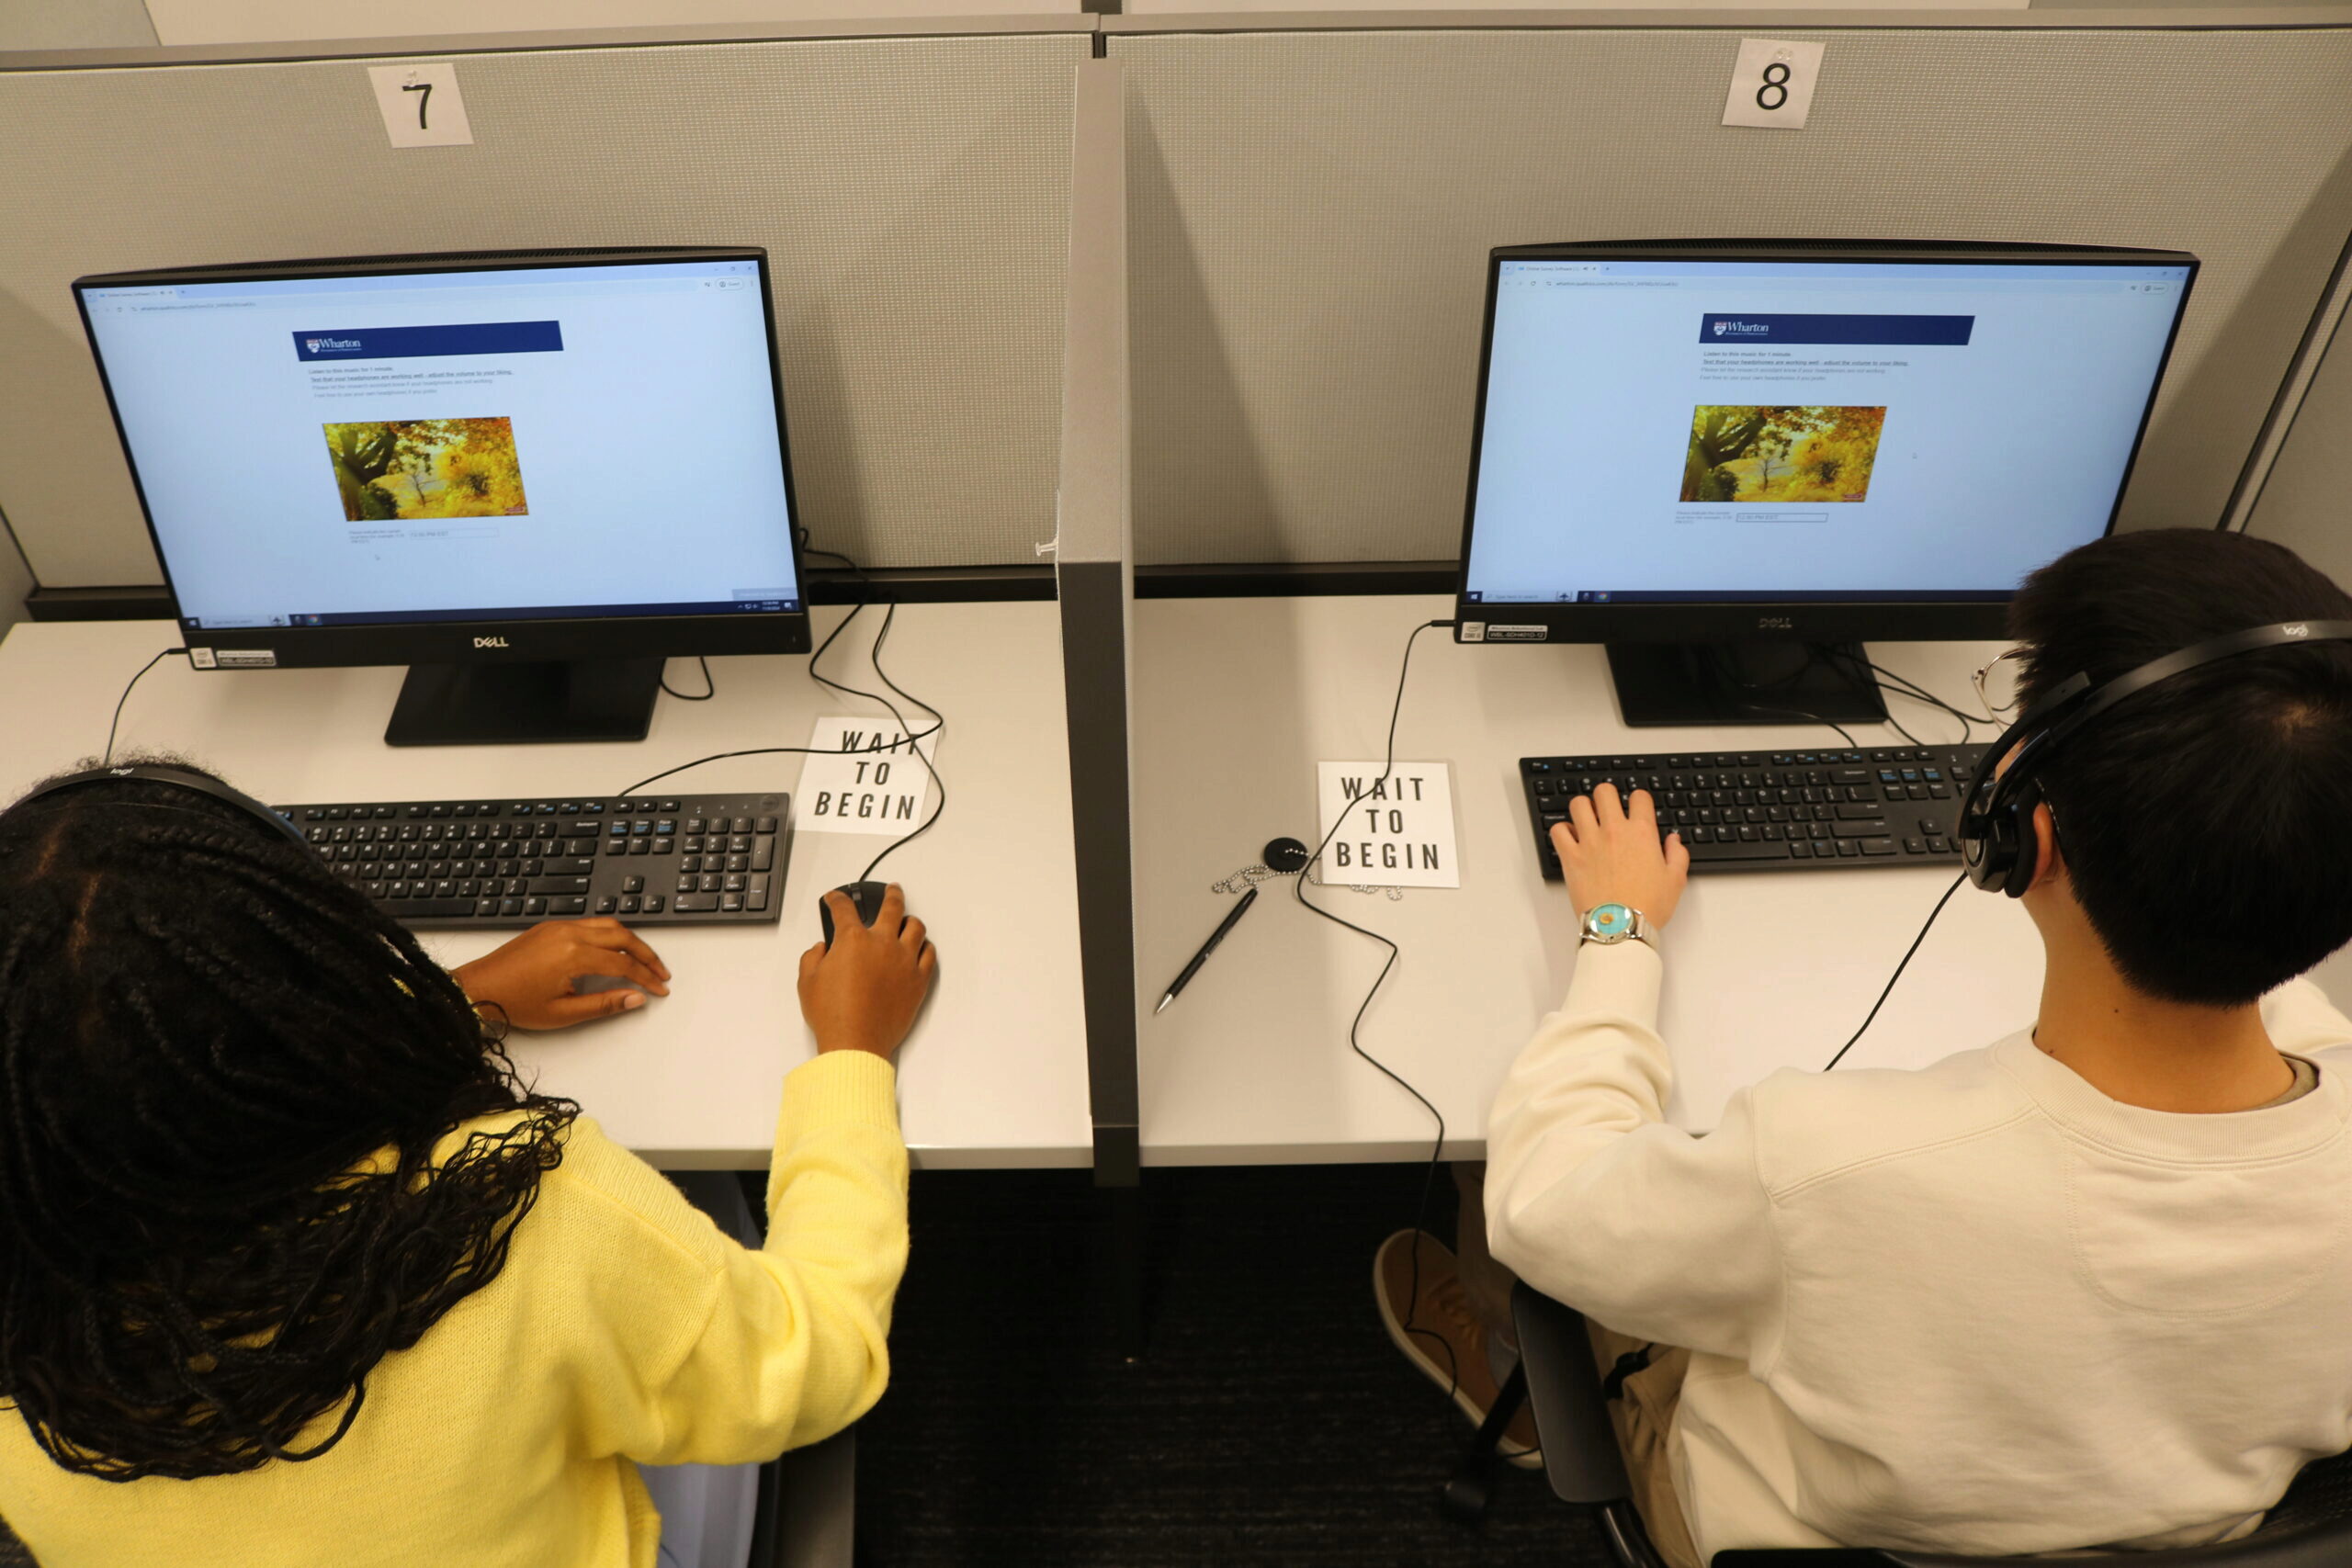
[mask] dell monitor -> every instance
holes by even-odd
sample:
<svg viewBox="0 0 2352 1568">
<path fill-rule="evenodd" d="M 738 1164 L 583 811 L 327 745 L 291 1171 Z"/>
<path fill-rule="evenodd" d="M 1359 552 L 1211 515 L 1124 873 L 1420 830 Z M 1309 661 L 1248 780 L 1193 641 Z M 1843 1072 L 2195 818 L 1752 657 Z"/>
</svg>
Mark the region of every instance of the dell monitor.
<svg viewBox="0 0 2352 1568">
<path fill-rule="evenodd" d="M 643 739 L 667 656 L 808 651 L 810 644 L 764 250 L 734 247 L 540 251 L 359 258 L 175 269 L 82 277 L 74 288 L 191 661 L 200 669 L 409 663 L 386 738 L 392 744 Z"/>
<path fill-rule="evenodd" d="M 1456 616 L 1463 642 L 1605 641 L 1623 720 L 1633 726 L 1884 719 L 1854 640 L 1995 637 L 2024 574 L 2111 528 L 2197 268 L 2197 257 L 2175 252 L 2037 245 L 1670 242 L 1511 247 L 1492 252 Z"/>
</svg>

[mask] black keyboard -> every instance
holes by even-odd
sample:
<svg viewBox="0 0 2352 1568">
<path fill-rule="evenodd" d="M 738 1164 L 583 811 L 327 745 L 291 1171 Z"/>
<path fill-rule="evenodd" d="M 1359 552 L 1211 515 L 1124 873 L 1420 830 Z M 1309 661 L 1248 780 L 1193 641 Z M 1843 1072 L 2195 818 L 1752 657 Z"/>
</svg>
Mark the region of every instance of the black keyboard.
<svg viewBox="0 0 2352 1568">
<path fill-rule="evenodd" d="M 1958 866 L 1962 857 L 1950 834 L 1959 798 L 1986 746 L 1974 744 L 1928 748 L 1871 748 L 1841 750 L 1521 758 L 1521 773 L 1544 878 L 1557 881 L 1562 874 L 1548 838 L 1552 825 L 1566 819 L 1570 799 L 1609 781 L 1625 796 L 1637 787 L 1652 793 L 1662 829 L 1679 830 L 1690 851 L 1693 872 L 1817 869 L 1930 864 Z"/>
<path fill-rule="evenodd" d="M 402 924 L 414 929 L 523 927 L 551 919 L 608 914 L 639 924 L 775 922 L 779 916 L 791 825 L 787 793 L 634 798 L 476 800 L 277 806 L 341 878 L 357 886 Z"/>
</svg>

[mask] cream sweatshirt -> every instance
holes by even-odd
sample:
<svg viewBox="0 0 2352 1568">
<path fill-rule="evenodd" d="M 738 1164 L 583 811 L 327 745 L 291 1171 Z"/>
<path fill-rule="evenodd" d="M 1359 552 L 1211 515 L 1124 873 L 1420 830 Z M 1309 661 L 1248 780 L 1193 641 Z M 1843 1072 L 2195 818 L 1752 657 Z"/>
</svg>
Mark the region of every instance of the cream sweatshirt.
<svg viewBox="0 0 2352 1568">
<path fill-rule="evenodd" d="M 2273 1043 L 2323 1067 L 2315 1090 L 2282 1105 L 2232 1114 L 2162 1113 L 2113 1101 L 2018 1035 L 1918 1070 L 1783 1070 L 1733 1098 L 1713 1132 L 1695 1137 L 1661 1122 L 1673 1069 L 1657 1027 L 1661 957 L 1642 942 L 1583 948 L 1562 1008 L 1545 1019 L 1506 1077 L 1490 1120 L 1487 1207 L 1493 1254 L 1532 1285 L 1620 1332 L 1694 1351 L 1668 1450 L 1675 1483 L 1702 1556 L 1735 1547 L 1854 1545 L 2003 1555 L 2109 1544 L 2154 1547 L 2210 1541 L 2250 1530 L 2306 1461 L 2352 1448 L 2352 1099 L 2346 1092 L 2352 1025 L 2306 980 L 2281 988 L 2263 1007 Z"/>
</svg>

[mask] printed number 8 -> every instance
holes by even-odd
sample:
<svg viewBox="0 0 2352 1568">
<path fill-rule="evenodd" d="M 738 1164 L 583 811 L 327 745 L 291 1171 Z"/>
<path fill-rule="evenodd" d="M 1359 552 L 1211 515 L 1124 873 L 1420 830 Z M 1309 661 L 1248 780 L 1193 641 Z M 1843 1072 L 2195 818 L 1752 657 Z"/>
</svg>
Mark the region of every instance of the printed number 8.
<svg viewBox="0 0 2352 1568">
<path fill-rule="evenodd" d="M 1786 85 L 1792 73 L 1790 65 L 1781 62 L 1774 62 L 1764 68 L 1762 77 L 1764 85 L 1757 90 L 1756 100 L 1759 107 L 1768 110 L 1777 110 L 1787 102 L 1789 95 Z M 1768 101 L 1767 94 L 1778 95 Z"/>
</svg>

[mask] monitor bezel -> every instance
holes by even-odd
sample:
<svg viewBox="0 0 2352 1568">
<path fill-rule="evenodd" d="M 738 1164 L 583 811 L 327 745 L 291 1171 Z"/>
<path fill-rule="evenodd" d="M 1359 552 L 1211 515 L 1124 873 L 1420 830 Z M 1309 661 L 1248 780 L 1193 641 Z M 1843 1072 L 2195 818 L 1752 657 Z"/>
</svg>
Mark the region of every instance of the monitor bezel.
<svg viewBox="0 0 2352 1568">
<path fill-rule="evenodd" d="M 1645 642 L 1929 640 L 1989 639 L 2004 637 L 2013 589 L 1966 598 L 1800 601 L 1708 600 L 1598 605 L 1546 602 L 1494 604 L 1469 600 L 1469 575 L 1500 266 L 1507 261 L 1545 260 L 1878 262 L 1906 264 L 2061 265 L 2187 267 L 2188 275 L 2100 537 L 2115 527 L 2200 267 L 2197 255 L 2177 250 L 2027 243 L 1770 240 L 1580 242 L 1496 247 L 1488 254 L 1466 498 L 1454 597 L 1456 641 Z M 1498 623 L 1513 629 L 1512 637 L 1487 637 Z"/>
<path fill-rule="evenodd" d="M 189 649 L 267 657 L 270 668 L 552 661 L 581 660 L 808 652 L 812 646 L 807 572 L 799 540 L 800 508 L 792 464 L 767 250 L 760 246 L 617 246 L 519 249 L 309 259 L 127 271 L 78 276 L 71 288 L 182 639 Z M 786 544 L 801 605 L 798 610 L 684 615 L 619 615 L 379 623 L 352 626 L 202 628 L 188 624 L 90 318 L 86 290 L 130 287 L 292 280 L 441 272 L 514 271 L 747 260 L 755 263 L 787 512 Z M 251 661 L 227 665 L 199 661 L 198 667 L 252 668 Z"/>
</svg>

